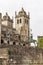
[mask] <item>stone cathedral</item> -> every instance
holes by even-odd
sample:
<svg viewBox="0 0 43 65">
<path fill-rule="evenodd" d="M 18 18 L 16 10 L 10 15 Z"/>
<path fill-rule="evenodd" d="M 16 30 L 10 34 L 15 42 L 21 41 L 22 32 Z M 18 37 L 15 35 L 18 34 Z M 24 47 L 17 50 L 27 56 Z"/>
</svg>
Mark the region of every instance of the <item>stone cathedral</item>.
<svg viewBox="0 0 43 65">
<path fill-rule="evenodd" d="M 14 18 L 11 19 L 7 12 L 6 13 L 3 17 L 2 14 L 1 12 L 0 14 L 0 65 L 43 65 L 43 49 L 39 48 L 37 48 L 31 47 L 29 41 L 31 37 L 30 36 L 30 17 L 29 13 L 27 14 L 23 8 L 18 12 L 18 15 L 15 11 L 15 21 L 14 20 Z M 15 28 L 13 28 L 13 23 L 14 21 L 15 23 Z"/>
</svg>

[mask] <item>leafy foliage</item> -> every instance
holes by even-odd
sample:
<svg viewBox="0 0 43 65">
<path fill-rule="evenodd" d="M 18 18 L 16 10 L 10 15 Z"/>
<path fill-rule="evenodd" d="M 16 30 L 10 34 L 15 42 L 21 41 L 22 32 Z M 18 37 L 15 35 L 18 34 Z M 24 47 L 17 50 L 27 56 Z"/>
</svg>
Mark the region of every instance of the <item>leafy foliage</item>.
<svg viewBox="0 0 43 65">
<path fill-rule="evenodd" d="M 39 37 L 38 40 L 38 46 L 39 48 L 43 48 L 43 37 Z"/>
</svg>

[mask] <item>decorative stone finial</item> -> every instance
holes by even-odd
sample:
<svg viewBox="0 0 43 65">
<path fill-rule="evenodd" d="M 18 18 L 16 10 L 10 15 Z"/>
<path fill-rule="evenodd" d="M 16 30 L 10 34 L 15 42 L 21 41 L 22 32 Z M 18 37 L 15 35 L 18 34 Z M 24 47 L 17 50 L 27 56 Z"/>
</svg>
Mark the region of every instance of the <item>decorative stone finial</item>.
<svg viewBox="0 0 43 65">
<path fill-rule="evenodd" d="M 8 13 L 6 11 L 6 16 L 8 16 Z"/>
<path fill-rule="evenodd" d="M 23 7 L 22 6 L 22 11 L 24 11 Z"/>
</svg>

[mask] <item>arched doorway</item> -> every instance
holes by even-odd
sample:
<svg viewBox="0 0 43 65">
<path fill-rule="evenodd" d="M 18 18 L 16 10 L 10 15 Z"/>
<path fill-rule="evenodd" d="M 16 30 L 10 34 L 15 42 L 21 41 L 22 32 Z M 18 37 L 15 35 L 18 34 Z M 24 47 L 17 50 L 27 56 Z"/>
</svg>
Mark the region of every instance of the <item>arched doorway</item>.
<svg viewBox="0 0 43 65">
<path fill-rule="evenodd" d="M 25 46 L 25 44 L 22 45 Z"/>
<path fill-rule="evenodd" d="M 14 45 L 17 43 L 13 42 L 13 46 Z"/>
<path fill-rule="evenodd" d="M 4 42 L 3 38 L 2 40 L 1 38 L 1 44 L 5 43 Z"/>
</svg>

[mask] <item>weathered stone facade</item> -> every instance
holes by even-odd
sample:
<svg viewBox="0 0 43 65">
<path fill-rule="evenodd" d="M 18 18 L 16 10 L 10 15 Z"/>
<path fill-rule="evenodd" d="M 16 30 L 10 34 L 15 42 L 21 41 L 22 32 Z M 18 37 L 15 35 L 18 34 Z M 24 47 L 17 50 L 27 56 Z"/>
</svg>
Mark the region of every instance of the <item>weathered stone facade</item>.
<svg viewBox="0 0 43 65">
<path fill-rule="evenodd" d="M 29 19 L 29 13 L 28 16 L 22 7 L 22 10 L 18 12 L 18 16 L 16 13 L 15 16 L 15 21 L 14 20 L 13 18 L 12 20 L 8 14 L 7 12 L 5 16 L 4 14 L 3 18 L 1 12 L 0 15 L 1 13 L 0 18 L 1 16 L 0 20 L 1 19 L 0 23 L 1 21 L 1 27 L 0 25 L 1 29 L 1 42 L 2 44 L 4 40 L 4 44 L 10 44 L 8 43 L 12 44 L 16 42 L 18 42 L 15 44 L 21 44 L 22 45 L 28 43 L 28 41 L 30 38 L 30 28 L 29 21 L 30 17 Z M 15 28 L 13 28 L 13 22 L 15 22 L 15 24 Z"/>
<path fill-rule="evenodd" d="M 16 28 L 13 28 L 13 18 L 12 20 L 6 12 L 6 15 L 2 17 L 2 15 L 0 12 L 0 65 L 43 65 L 43 49 L 30 47 L 28 39 L 29 41 L 30 37 L 30 29 L 29 18 L 30 20 L 29 15 L 27 15 L 23 8 L 22 9 L 18 14 L 18 16 L 15 12 L 15 22 L 16 26 L 15 24 Z M 19 22 L 18 20 L 19 18 Z"/>
<path fill-rule="evenodd" d="M 27 41 L 30 34 L 30 25 L 29 20 L 30 22 L 30 17 L 29 12 L 27 16 L 27 14 L 22 7 L 21 11 L 19 11 L 17 15 L 17 13 L 15 13 L 15 25 L 16 29 L 21 36 L 21 39 L 25 41 Z"/>
<path fill-rule="evenodd" d="M 1 61 L 2 63 L 2 65 L 43 65 L 43 49 L 35 48 L 25 46 L 15 45 L 6 45 L 8 46 L 4 45 L 6 46 L 2 45 L 4 46 L 0 46 L 0 65 L 1 65 Z"/>
</svg>

